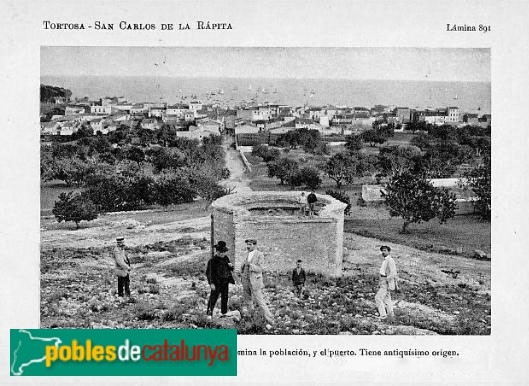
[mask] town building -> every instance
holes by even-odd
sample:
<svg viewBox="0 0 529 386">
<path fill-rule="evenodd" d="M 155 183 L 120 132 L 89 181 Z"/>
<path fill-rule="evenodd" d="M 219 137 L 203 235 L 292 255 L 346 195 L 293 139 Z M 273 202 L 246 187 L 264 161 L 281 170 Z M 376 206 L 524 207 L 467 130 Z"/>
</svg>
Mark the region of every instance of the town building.
<svg viewBox="0 0 529 386">
<path fill-rule="evenodd" d="M 85 108 L 82 106 L 67 106 L 65 109 L 65 115 L 69 116 L 83 114 L 86 112 Z"/>
<path fill-rule="evenodd" d="M 396 115 L 398 122 L 402 124 L 407 123 L 409 123 L 411 119 L 411 109 L 407 107 L 397 107 L 396 111 Z"/>
<path fill-rule="evenodd" d="M 199 100 L 193 100 L 189 102 L 189 110 L 193 111 L 194 112 L 198 112 L 196 111 L 202 110 L 202 106 L 203 106 L 202 102 Z"/>
<path fill-rule="evenodd" d="M 174 116 L 178 117 L 183 118 L 185 113 L 190 111 L 192 112 L 187 104 L 174 104 L 176 105 L 167 106 L 166 111 L 166 115 L 170 116 Z"/>
<path fill-rule="evenodd" d="M 150 117 L 154 117 L 161 118 L 165 115 L 166 111 L 165 107 L 151 107 L 149 110 L 148 116 Z"/>
<path fill-rule="evenodd" d="M 94 105 L 90 106 L 90 112 L 91 114 L 106 115 L 110 115 L 112 111 L 112 107 L 110 104 L 107 104 L 103 105 Z"/>
<path fill-rule="evenodd" d="M 459 108 L 457 107 L 448 107 L 445 121 L 447 123 L 456 123 L 460 121 L 460 115 Z"/>
<path fill-rule="evenodd" d="M 140 125 L 142 129 L 152 130 L 156 130 L 160 128 L 160 124 L 159 123 L 156 119 L 150 118 L 148 119 L 144 119 L 142 120 Z"/>
</svg>

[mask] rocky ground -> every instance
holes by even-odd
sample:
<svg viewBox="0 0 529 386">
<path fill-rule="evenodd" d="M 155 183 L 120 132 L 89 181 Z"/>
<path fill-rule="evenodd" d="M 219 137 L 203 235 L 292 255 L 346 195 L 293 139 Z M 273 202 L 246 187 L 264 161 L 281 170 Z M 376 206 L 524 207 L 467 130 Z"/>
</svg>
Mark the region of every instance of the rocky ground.
<svg viewBox="0 0 529 386">
<path fill-rule="evenodd" d="M 209 216 L 170 221 L 170 213 L 163 213 L 167 218 L 163 224 L 153 224 L 146 212 L 144 221 L 136 215 L 136 220 L 127 219 L 127 214 L 104 216 L 89 227 L 78 230 L 65 226 L 57 227 L 51 218 L 42 222 L 41 275 L 41 326 L 46 328 L 236 328 L 243 334 L 490 334 L 490 262 L 464 258 L 458 256 L 429 253 L 391 243 L 392 251 L 400 270 L 402 292 L 397 295 L 396 321 L 379 322 L 373 297 L 377 288 L 377 268 L 379 264 L 378 240 L 347 233 L 344 240 L 345 250 L 344 278 L 334 279 L 309 273 L 304 300 L 294 297 L 288 274 L 269 272 L 265 278 L 265 294 L 277 322 L 273 330 L 264 331 L 259 316 L 238 318 L 214 318 L 211 322 L 204 316 L 209 289 L 203 272 L 210 253 L 209 230 Z M 116 279 L 111 270 L 112 263 L 111 254 L 115 236 L 125 234 L 133 269 L 131 276 L 132 300 L 122 301 L 116 297 Z M 241 284 L 230 286 L 230 310 L 241 310 Z"/>
</svg>

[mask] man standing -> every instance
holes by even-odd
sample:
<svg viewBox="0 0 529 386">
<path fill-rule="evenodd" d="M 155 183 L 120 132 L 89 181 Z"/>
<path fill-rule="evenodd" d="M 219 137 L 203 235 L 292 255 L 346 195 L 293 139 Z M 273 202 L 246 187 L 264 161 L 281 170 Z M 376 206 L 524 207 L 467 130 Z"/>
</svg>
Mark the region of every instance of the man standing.
<svg viewBox="0 0 529 386">
<path fill-rule="evenodd" d="M 397 270 L 395 261 L 390 255 L 391 248 L 385 245 L 380 247 L 380 250 L 382 255 L 383 261 L 379 271 L 380 280 L 379 281 L 379 289 L 375 297 L 375 301 L 377 305 L 379 313 L 379 317 L 382 319 L 386 319 L 387 317 L 394 318 L 393 306 L 390 291 L 398 290 L 397 277 Z"/>
<path fill-rule="evenodd" d="M 117 237 L 116 240 L 117 244 L 113 252 L 113 256 L 115 264 L 114 271 L 118 278 L 118 296 L 123 298 L 124 294 L 128 297 L 130 297 L 130 279 L 129 274 L 131 270 L 130 263 L 129 259 L 125 250 L 124 237 Z"/>
<path fill-rule="evenodd" d="M 263 268 L 264 254 L 256 248 L 257 241 L 253 239 L 245 240 L 248 253 L 247 257 L 241 268 L 241 274 L 242 278 L 244 303 L 252 310 L 254 302 L 255 302 L 262 313 L 267 323 L 265 327 L 268 329 L 272 329 L 273 317 L 264 299 L 262 291 L 264 286 L 263 281 Z"/>
<path fill-rule="evenodd" d="M 314 190 L 311 190 L 311 192 L 307 197 L 307 201 L 309 208 L 309 216 L 312 218 L 314 214 L 315 210 L 315 205 L 317 201 L 318 201 L 316 196 Z"/>
<path fill-rule="evenodd" d="M 307 199 L 305 195 L 305 192 L 301 192 L 301 194 L 299 197 L 298 201 L 300 209 L 300 214 L 301 216 L 305 216 L 306 214 L 307 203 Z"/>
<path fill-rule="evenodd" d="M 221 313 L 224 317 L 228 310 L 228 297 L 229 283 L 235 284 L 232 272 L 234 268 L 227 255 L 228 249 L 224 241 L 219 241 L 217 245 L 215 245 L 216 253 L 208 262 L 206 271 L 207 279 L 211 289 L 210 296 L 208 302 L 208 306 L 207 313 L 211 317 L 219 295 L 221 296 Z"/>
<path fill-rule="evenodd" d="M 303 292 L 303 288 L 306 280 L 305 272 L 303 268 L 301 266 L 301 260 L 297 260 L 297 265 L 292 274 L 292 279 L 296 294 L 300 299 L 301 297 Z"/>
</svg>

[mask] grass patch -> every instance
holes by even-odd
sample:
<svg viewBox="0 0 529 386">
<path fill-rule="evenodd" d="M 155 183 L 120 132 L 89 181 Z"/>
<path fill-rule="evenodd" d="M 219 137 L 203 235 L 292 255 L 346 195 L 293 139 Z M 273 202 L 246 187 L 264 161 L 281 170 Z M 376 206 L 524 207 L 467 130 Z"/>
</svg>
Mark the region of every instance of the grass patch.
<svg viewBox="0 0 529 386">
<path fill-rule="evenodd" d="M 395 218 L 355 218 L 355 208 L 353 207 L 351 217 L 346 219 L 344 225 L 344 231 L 408 246 L 421 250 L 457 254 L 472 257 L 474 249 L 479 249 L 485 252 L 490 256 L 491 246 L 491 228 L 489 222 L 484 222 L 473 216 L 458 216 L 441 225 L 435 220 L 419 224 L 410 224 L 409 229 L 410 233 L 401 235 L 402 220 Z M 385 208 L 372 208 L 374 212 L 385 211 Z"/>
</svg>

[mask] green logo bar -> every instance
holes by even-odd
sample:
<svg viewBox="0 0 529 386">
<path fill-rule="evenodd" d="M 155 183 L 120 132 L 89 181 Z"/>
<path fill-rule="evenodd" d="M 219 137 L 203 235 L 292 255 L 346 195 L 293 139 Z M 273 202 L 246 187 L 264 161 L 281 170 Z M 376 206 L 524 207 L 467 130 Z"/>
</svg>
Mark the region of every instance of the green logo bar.
<svg viewBox="0 0 529 386">
<path fill-rule="evenodd" d="M 64 329 L 10 329 L 10 375 L 15 376 L 237 376 L 237 337 L 236 330 L 100 330 Z"/>
</svg>

